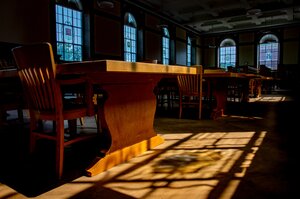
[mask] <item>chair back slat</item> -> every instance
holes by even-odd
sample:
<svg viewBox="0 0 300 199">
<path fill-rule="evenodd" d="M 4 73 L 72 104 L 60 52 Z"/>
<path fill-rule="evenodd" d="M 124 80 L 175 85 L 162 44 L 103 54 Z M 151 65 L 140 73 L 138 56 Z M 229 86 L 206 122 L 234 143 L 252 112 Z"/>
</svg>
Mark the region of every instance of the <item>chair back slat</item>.
<svg viewBox="0 0 300 199">
<path fill-rule="evenodd" d="M 192 94 L 196 95 L 201 93 L 202 91 L 202 85 L 203 67 L 201 66 L 197 66 L 198 73 L 195 75 L 178 75 L 177 78 L 179 89 L 179 91 L 183 94 Z"/>
<path fill-rule="evenodd" d="M 29 70 L 25 69 L 24 70 L 20 70 L 18 73 L 21 80 L 22 84 L 24 88 L 23 90 L 25 91 L 24 93 L 27 99 L 28 104 L 29 102 L 29 107 L 38 106 L 40 106 L 40 104 L 38 96 L 36 94 L 36 88 L 34 82 L 32 78 L 32 74 Z"/>
<path fill-rule="evenodd" d="M 19 75 L 23 85 L 25 88 L 25 93 L 28 99 L 29 105 L 32 108 L 38 111 L 54 111 L 56 102 L 58 104 L 63 104 L 58 100 L 61 100 L 61 94 L 55 90 L 57 90 L 55 80 L 56 64 L 55 64 L 51 46 L 47 43 L 44 43 L 40 45 L 27 45 L 19 47 L 13 49 L 13 53 L 15 57 L 17 63 Z"/>
<path fill-rule="evenodd" d="M 202 94 L 203 76 L 203 68 L 200 64 L 200 66 L 192 66 L 197 68 L 197 74 L 193 75 L 177 75 L 177 79 L 179 91 L 179 118 L 181 118 L 183 104 L 196 104 L 198 105 L 199 113 L 199 119 L 201 119 L 202 107 L 202 98 L 203 92 Z M 188 98 L 186 99 L 188 100 L 183 100 L 184 97 Z"/>
</svg>

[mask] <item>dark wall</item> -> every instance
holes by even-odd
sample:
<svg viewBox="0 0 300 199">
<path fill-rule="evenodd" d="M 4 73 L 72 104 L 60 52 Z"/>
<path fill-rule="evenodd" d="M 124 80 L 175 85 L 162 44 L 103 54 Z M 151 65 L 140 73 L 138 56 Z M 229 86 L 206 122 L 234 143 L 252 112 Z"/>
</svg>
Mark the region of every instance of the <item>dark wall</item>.
<svg viewBox="0 0 300 199">
<path fill-rule="evenodd" d="M 14 0 L 7 0 L 5 1 L 1 1 L 0 6 L 0 25 L 1 29 L 0 34 L 0 42 L 15 43 L 26 43 L 44 41 L 50 41 L 50 0 L 30 0 L 26 1 Z"/>
<path fill-rule="evenodd" d="M 95 0 L 81 1 L 83 6 L 84 20 L 85 18 L 84 27 L 85 32 L 84 41 L 84 60 L 101 59 L 123 59 L 123 34 L 124 14 L 128 11 L 134 15 L 137 21 L 138 27 L 139 42 L 138 51 L 138 61 L 142 61 L 148 59 L 155 59 L 161 62 L 162 58 L 162 49 L 161 36 L 162 38 L 161 24 L 167 24 L 172 38 L 173 48 L 170 63 L 182 65 L 186 64 L 186 38 L 185 36 L 187 31 L 163 19 L 153 12 L 141 9 L 139 5 L 128 2 L 114 0 L 115 6 L 112 8 L 99 8 Z M 55 14 L 54 10 L 55 0 L 29 0 L 25 1 L 13 0 L 8 1 L 1 1 L 0 12 L 0 24 L 1 28 L 0 35 L 0 42 L 10 44 L 14 44 L 18 45 L 28 43 L 46 41 L 50 42 L 55 46 Z"/>
<path fill-rule="evenodd" d="M 161 63 L 162 55 L 162 48 L 161 39 L 162 35 L 161 24 L 167 25 L 171 36 L 170 41 L 172 45 L 170 63 L 178 65 L 186 65 L 186 37 L 191 34 L 188 30 L 177 24 L 175 24 L 158 15 L 153 11 L 142 9 L 139 5 L 129 2 L 114 0 L 115 6 L 112 8 L 99 8 L 95 0 L 82 0 L 84 16 L 85 21 L 84 26 L 85 33 L 84 40 L 84 60 L 99 59 L 123 59 L 123 34 L 124 14 L 128 11 L 132 13 L 136 18 L 138 25 L 138 61 L 156 59 Z M 0 12 L 0 40 L 2 59 L 9 56 L 9 49 L 13 46 L 25 43 L 44 41 L 48 41 L 55 45 L 55 29 L 54 0 L 29 0 L 25 1 L 15 0 L 1 1 Z M 238 65 L 248 64 L 249 65 L 256 66 L 256 47 L 259 30 L 219 34 L 217 35 L 194 35 L 194 40 L 193 44 L 195 55 L 194 64 L 206 67 L 217 67 L 217 47 L 221 39 L 225 37 L 232 37 L 236 38 L 238 47 Z M 290 73 L 284 69 L 295 71 L 293 68 L 299 65 L 300 27 L 282 27 L 264 31 L 274 31 L 280 36 L 281 48 L 280 66 L 284 74 Z"/>
</svg>

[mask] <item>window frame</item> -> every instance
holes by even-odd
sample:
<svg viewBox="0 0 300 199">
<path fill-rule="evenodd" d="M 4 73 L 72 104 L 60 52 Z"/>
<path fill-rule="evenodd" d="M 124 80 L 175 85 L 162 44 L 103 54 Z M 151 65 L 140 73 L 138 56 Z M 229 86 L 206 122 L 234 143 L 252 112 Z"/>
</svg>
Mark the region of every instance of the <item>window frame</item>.
<svg viewBox="0 0 300 199">
<path fill-rule="evenodd" d="M 60 60 L 61 61 L 71 62 L 74 61 L 82 61 L 83 59 L 83 20 L 83 12 L 80 10 L 73 7 L 75 6 L 69 6 L 64 4 L 56 3 L 55 6 L 55 35 L 56 49 L 56 53 Z"/>
<path fill-rule="evenodd" d="M 163 27 L 162 30 L 163 34 L 162 39 L 162 64 L 167 65 L 170 63 L 170 35 L 168 29 L 169 28 Z"/>
<path fill-rule="evenodd" d="M 187 66 L 191 66 L 192 64 L 192 42 L 191 37 L 187 36 L 187 40 L 186 55 L 186 64 Z"/>
<path fill-rule="evenodd" d="M 137 24 L 135 18 L 130 12 L 126 12 L 124 16 L 124 25 L 123 29 L 124 39 L 124 61 L 132 62 L 136 62 L 137 58 Z M 130 43 L 130 46 L 126 45 Z"/>
<path fill-rule="evenodd" d="M 279 39 L 276 35 L 272 33 L 268 33 L 268 34 L 263 35 L 260 39 L 257 46 L 257 65 L 260 67 L 262 65 L 266 66 L 268 68 L 272 70 L 270 71 L 277 71 L 279 62 L 280 60 L 280 46 Z M 261 61 L 261 59 L 262 53 L 263 53 L 266 58 L 264 61 Z M 271 57 L 269 58 L 271 61 L 267 61 L 268 58 L 266 57 Z M 274 57 L 273 53 L 277 53 L 276 54 Z M 273 61 L 272 60 L 272 58 L 274 58 Z M 261 52 L 262 51 L 263 51 L 265 52 Z"/>
<path fill-rule="evenodd" d="M 218 67 L 223 69 L 228 70 L 228 67 L 236 67 L 237 57 L 237 49 L 235 40 L 231 38 L 224 38 L 220 43 L 218 50 Z M 229 58 L 229 62 L 228 60 Z"/>
</svg>

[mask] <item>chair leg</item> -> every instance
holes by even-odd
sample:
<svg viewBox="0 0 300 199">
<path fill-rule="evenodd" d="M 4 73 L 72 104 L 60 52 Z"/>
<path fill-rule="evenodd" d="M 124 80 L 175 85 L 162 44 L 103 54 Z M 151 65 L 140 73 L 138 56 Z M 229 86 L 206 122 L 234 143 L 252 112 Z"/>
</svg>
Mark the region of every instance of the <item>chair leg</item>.
<svg viewBox="0 0 300 199">
<path fill-rule="evenodd" d="M 59 180 L 60 179 L 61 179 L 63 173 L 64 155 L 64 121 L 62 120 L 58 120 L 56 123 L 56 174 Z"/>
<path fill-rule="evenodd" d="M 199 98 L 199 120 L 203 119 L 202 118 L 202 112 L 203 104 L 202 99 L 203 95 L 202 90 L 202 84 L 201 82 L 201 86 Z"/>
<path fill-rule="evenodd" d="M 82 118 L 79 118 L 80 126 L 84 126 L 85 122 L 84 121 L 84 117 L 80 117 Z"/>
<path fill-rule="evenodd" d="M 18 114 L 18 118 L 21 123 L 24 123 L 24 119 L 23 110 L 22 108 L 18 108 L 17 110 Z"/>
<path fill-rule="evenodd" d="M 71 119 L 73 120 L 68 120 L 68 127 L 70 136 L 75 136 L 77 133 L 77 119 Z"/>
<path fill-rule="evenodd" d="M 40 127 L 39 124 L 40 121 L 35 119 L 33 115 L 34 114 L 30 114 L 30 133 L 29 148 L 29 152 L 32 154 L 34 152 L 36 144 L 36 140 L 35 131 L 39 130 Z"/>
<path fill-rule="evenodd" d="M 182 113 L 182 95 L 180 95 L 179 98 L 179 119 L 181 119 Z"/>
<path fill-rule="evenodd" d="M 199 113 L 198 118 L 200 121 L 202 118 L 202 96 L 199 100 L 199 112 L 198 115 Z"/>
<path fill-rule="evenodd" d="M 96 113 L 95 116 L 94 116 L 97 128 L 98 133 L 102 133 L 102 129 L 101 122 L 100 113 L 101 115 L 100 111 L 97 111 L 97 115 Z"/>
<path fill-rule="evenodd" d="M 98 133 L 102 133 L 103 131 L 102 123 L 103 117 L 102 117 L 104 113 L 103 111 L 104 104 L 107 98 L 107 94 L 106 92 L 102 92 L 102 93 L 97 95 L 96 102 L 97 102 L 96 105 L 97 105 L 95 117 L 96 122 L 97 126 Z"/>
</svg>

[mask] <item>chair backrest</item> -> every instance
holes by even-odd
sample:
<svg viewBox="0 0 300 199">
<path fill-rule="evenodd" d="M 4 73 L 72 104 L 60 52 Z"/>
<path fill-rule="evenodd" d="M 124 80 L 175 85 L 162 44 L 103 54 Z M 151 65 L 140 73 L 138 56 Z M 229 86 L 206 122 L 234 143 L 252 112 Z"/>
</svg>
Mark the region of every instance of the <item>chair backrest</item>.
<svg viewBox="0 0 300 199">
<path fill-rule="evenodd" d="M 203 68 L 200 64 L 199 66 L 195 66 L 193 67 L 197 67 L 197 75 L 179 75 L 178 74 L 177 79 L 179 90 L 179 92 L 183 95 L 199 96 L 201 94 L 202 90 L 203 71 Z"/>
<path fill-rule="evenodd" d="M 40 111 L 54 111 L 57 106 L 62 106 L 62 101 L 61 92 L 58 90 L 60 86 L 56 86 L 56 80 L 55 82 L 56 72 L 56 65 L 54 59 L 52 48 L 50 43 L 42 42 L 44 43 L 38 43 L 21 46 L 13 48 L 12 50 L 18 70 L 19 76 L 21 80 L 27 99 L 29 108 Z"/>
</svg>

